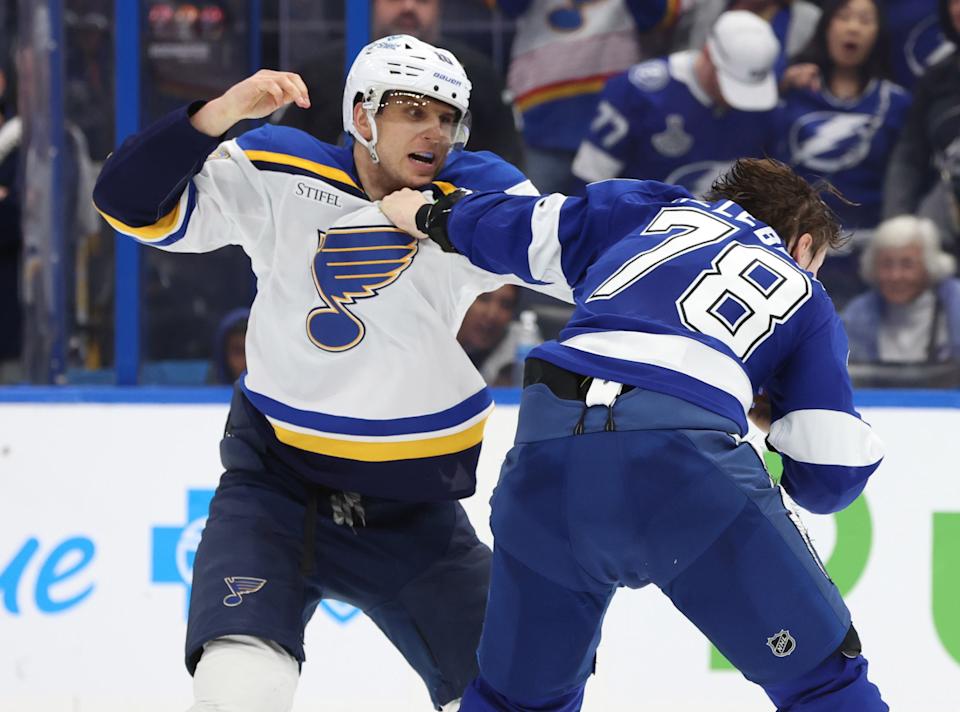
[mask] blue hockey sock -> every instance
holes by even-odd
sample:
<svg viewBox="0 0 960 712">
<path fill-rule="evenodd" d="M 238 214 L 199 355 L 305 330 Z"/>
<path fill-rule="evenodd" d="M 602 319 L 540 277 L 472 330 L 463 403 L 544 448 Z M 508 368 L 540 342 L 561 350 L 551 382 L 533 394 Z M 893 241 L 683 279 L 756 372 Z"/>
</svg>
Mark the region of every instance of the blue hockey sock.
<svg viewBox="0 0 960 712">
<path fill-rule="evenodd" d="M 584 686 L 580 686 L 570 692 L 541 700 L 520 702 L 508 698 L 498 692 L 480 675 L 467 687 L 461 703 L 460 712 L 576 712 L 580 710 L 583 702 Z"/>
<path fill-rule="evenodd" d="M 888 712 L 889 708 L 882 700 L 878 688 L 867 679 L 867 660 L 861 655 L 850 659 L 837 651 L 815 668 L 799 678 L 784 683 L 765 685 L 764 690 L 777 707 L 778 712 Z"/>
</svg>

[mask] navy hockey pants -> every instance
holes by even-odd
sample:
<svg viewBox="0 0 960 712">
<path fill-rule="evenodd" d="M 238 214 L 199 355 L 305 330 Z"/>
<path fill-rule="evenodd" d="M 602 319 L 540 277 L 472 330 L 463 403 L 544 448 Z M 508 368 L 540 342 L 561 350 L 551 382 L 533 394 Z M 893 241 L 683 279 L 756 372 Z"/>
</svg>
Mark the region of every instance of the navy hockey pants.
<svg viewBox="0 0 960 712">
<path fill-rule="evenodd" d="M 224 635 L 249 635 L 275 641 L 302 663 L 305 659 L 302 634 L 321 599 L 333 599 L 357 606 L 378 626 L 423 679 L 437 708 L 461 696 L 465 687 L 477 674 L 476 649 L 481 629 L 489 579 L 490 549 L 479 541 L 461 505 L 455 501 L 416 503 L 365 497 L 355 498 L 303 481 L 272 458 L 236 394 L 220 451 L 226 471 L 211 503 L 210 514 L 195 557 L 186 646 L 186 664 L 191 674 L 201 656 L 203 643 Z"/>
<path fill-rule="evenodd" d="M 602 405 L 585 410 L 583 401 L 559 399 L 542 382 L 524 389 L 516 445 L 508 454 L 491 504 L 495 551 L 487 615 L 479 651 L 481 676 L 465 694 L 462 710 L 579 710 L 585 682 L 592 671 L 605 611 L 617 587 L 656 584 L 747 678 L 761 685 L 782 709 L 800 712 L 879 712 L 888 709 L 866 677 L 866 661 L 855 653 L 852 661 L 837 652 L 851 627 L 849 612 L 806 538 L 796 526 L 755 452 L 730 434 L 737 430 L 731 421 L 672 397 L 635 388 L 619 397 L 610 412 Z M 583 417 L 583 434 L 572 434 Z"/>
</svg>

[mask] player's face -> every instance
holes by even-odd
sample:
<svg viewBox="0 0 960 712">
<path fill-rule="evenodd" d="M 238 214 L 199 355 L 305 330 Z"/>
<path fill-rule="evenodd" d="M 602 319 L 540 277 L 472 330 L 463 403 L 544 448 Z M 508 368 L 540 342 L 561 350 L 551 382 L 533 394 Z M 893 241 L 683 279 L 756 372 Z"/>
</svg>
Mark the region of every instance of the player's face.
<svg viewBox="0 0 960 712">
<path fill-rule="evenodd" d="M 432 181 L 442 167 L 453 142 L 458 119 L 456 110 L 449 105 L 427 97 L 394 91 L 383 104 L 376 118 L 378 133 L 377 151 L 380 158 L 380 169 L 389 183 L 396 188 L 422 186 Z"/>
<path fill-rule="evenodd" d="M 855 69 L 864 64 L 872 51 L 877 38 L 879 28 L 878 9 L 872 0 L 851 0 L 839 9 L 830 21 L 827 30 L 827 48 L 831 60 L 838 69 Z"/>
<path fill-rule="evenodd" d="M 918 297 L 929 285 L 929 279 L 924 260 L 922 247 L 917 243 L 901 247 L 891 247 L 878 250 L 874 258 L 874 271 L 878 289 L 885 300 L 889 303 L 897 305 L 908 304 Z"/>
<path fill-rule="evenodd" d="M 467 311 L 457 337 L 462 346 L 469 352 L 492 350 L 503 339 L 512 318 L 517 299 L 517 288 L 512 285 L 507 285 L 492 292 L 480 295 Z"/>
</svg>

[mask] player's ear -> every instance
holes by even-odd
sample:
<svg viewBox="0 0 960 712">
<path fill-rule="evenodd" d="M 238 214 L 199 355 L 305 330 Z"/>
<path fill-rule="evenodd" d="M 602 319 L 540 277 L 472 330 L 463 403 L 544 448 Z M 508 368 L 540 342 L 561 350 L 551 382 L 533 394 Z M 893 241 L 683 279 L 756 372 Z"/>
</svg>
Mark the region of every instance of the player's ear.
<svg viewBox="0 0 960 712">
<path fill-rule="evenodd" d="M 363 109 L 362 102 L 357 102 L 353 108 L 353 114 L 354 124 L 357 130 L 365 140 L 371 140 L 373 135 L 369 120 L 366 111 Z"/>
<path fill-rule="evenodd" d="M 812 250 L 813 242 L 813 238 L 811 234 L 807 232 L 795 239 L 789 251 L 790 256 L 805 270 L 811 263 L 814 256 Z"/>
</svg>

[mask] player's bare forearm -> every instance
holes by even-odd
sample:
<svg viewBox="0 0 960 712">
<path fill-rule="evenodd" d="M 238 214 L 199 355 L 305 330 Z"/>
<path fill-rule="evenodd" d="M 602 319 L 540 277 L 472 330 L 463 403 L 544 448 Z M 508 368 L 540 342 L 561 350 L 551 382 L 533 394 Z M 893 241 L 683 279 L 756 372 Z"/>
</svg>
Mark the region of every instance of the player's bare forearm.
<svg viewBox="0 0 960 712">
<path fill-rule="evenodd" d="M 292 102 L 302 108 L 308 108 L 310 103 L 308 90 L 301 77 L 295 73 L 261 70 L 229 88 L 224 94 L 209 102 L 191 117 L 191 123 L 195 129 L 209 136 L 220 136 L 241 120 L 264 118 L 277 109 Z"/>
</svg>

